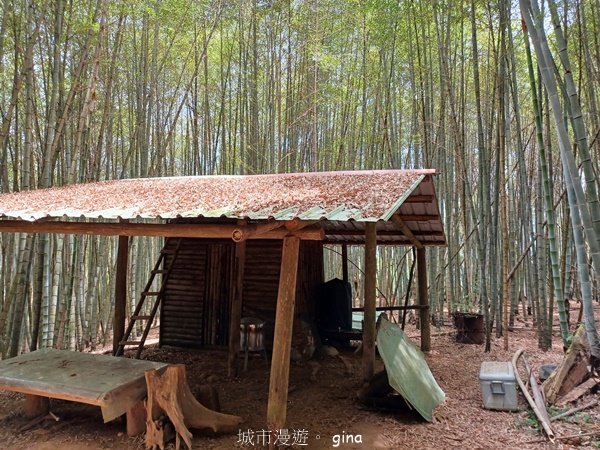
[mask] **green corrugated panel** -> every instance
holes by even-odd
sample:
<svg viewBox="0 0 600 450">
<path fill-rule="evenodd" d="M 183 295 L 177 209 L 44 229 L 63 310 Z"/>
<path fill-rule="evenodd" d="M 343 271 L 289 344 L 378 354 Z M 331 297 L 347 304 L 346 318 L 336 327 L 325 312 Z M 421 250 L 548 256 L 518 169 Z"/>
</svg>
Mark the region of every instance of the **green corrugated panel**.
<svg viewBox="0 0 600 450">
<path fill-rule="evenodd" d="M 117 207 L 103 210 L 99 210 L 90 212 L 84 214 L 85 217 L 94 218 L 98 218 L 115 219 L 119 217 L 126 219 L 133 217 L 138 213 L 138 208 L 134 207 L 128 208 Z M 50 213 L 54 216 L 54 211 Z"/>
<path fill-rule="evenodd" d="M 231 206 L 227 206 L 219 208 L 213 210 L 205 211 L 201 209 L 195 210 L 194 216 L 187 216 L 190 217 L 197 217 L 201 216 L 205 217 L 218 218 L 222 216 L 229 217 L 235 216 L 234 211 Z"/>
<path fill-rule="evenodd" d="M 272 215 L 273 219 L 282 221 L 285 220 L 291 220 L 298 216 L 297 215 L 298 208 L 296 207 L 288 207 L 290 208 L 283 209 L 273 214 Z"/>
<path fill-rule="evenodd" d="M 362 216 L 359 209 L 355 208 L 348 208 L 344 206 L 339 207 L 327 214 L 327 219 L 335 221 L 347 221 L 351 219 L 360 220 Z"/>
<path fill-rule="evenodd" d="M 269 218 L 271 214 L 271 210 L 270 209 L 268 210 L 262 209 L 257 211 L 247 214 L 247 218 L 251 220 L 262 220 L 267 219 Z"/>
<path fill-rule="evenodd" d="M 170 212 L 162 213 L 158 215 L 159 218 L 164 219 L 172 219 L 176 218 L 181 217 L 181 213 L 180 213 L 176 211 L 172 211 Z"/>
<path fill-rule="evenodd" d="M 342 219 L 338 219 L 338 217 L 343 217 L 346 213 L 347 215 L 347 209 L 346 205 L 341 205 L 327 212 L 325 216 L 327 220 L 344 220 Z"/>
<path fill-rule="evenodd" d="M 377 335 L 377 344 L 379 352 L 384 362 L 390 385 L 428 421 L 432 422 L 434 409 L 445 400 L 445 395 L 432 374 L 422 353 L 401 329 L 399 326 L 383 319 Z"/>
<path fill-rule="evenodd" d="M 299 213 L 298 218 L 302 220 L 319 220 L 324 217 L 327 213 L 327 211 L 320 206 L 315 206 L 303 212 Z"/>
<path fill-rule="evenodd" d="M 192 210 L 182 211 L 177 214 L 177 216 L 184 218 L 194 218 L 202 216 L 206 213 L 203 209 L 194 209 Z"/>
</svg>

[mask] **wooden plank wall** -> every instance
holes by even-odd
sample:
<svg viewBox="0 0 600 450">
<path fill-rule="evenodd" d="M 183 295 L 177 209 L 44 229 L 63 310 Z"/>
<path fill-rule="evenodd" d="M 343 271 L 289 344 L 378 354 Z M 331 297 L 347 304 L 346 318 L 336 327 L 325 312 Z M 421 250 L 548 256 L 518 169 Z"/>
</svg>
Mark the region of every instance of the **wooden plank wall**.
<svg viewBox="0 0 600 450">
<path fill-rule="evenodd" d="M 304 316 L 314 321 L 316 312 L 316 288 L 324 282 L 323 244 L 318 241 L 301 241 L 300 248 L 298 268 L 296 307 L 296 316 Z"/>
<path fill-rule="evenodd" d="M 198 348 L 207 345 L 227 345 L 231 298 L 233 294 L 233 271 L 235 247 L 233 241 L 223 240 L 193 239 L 183 240 L 180 252 L 166 286 L 161 312 L 160 345 Z M 266 346 L 271 347 L 277 297 L 282 245 L 282 240 L 248 240 L 246 251 L 246 261 L 243 288 L 243 303 L 242 316 L 258 317 L 266 321 Z M 317 241 L 302 241 L 300 247 L 296 305 L 296 314 L 314 318 L 314 287 L 323 281 L 323 255 L 322 244 Z M 174 247 L 175 242 L 169 244 Z"/>
<path fill-rule="evenodd" d="M 202 344 L 209 345 L 228 345 L 229 321 L 231 305 L 231 300 L 233 293 L 233 274 L 235 245 L 231 241 L 207 244 L 207 280 L 205 291 L 202 337 Z"/>
<path fill-rule="evenodd" d="M 246 259 L 243 288 L 243 298 L 242 317 L 256 317 L 274 323 L 275 317 L 275 307 L 277 299 L 281 258 L 282 240 L 248 240 L 246 250 Z"/>
<path fill-rule="evenodd" d="M 167 282 L 161 309 L 160 344 L 187 347 L 202 347 L 201 333 L 204 316 L 207 252 L 207 246 L 199 240 L 189 239 L 184 239 L 170 276 Z M 172 239 L 166 249 L 174 249 L 176 241 Z M 168 256 L 166 265 L 170 263 L 172 256 Z"/>
<path fill-rule="evenodd" d="M 273 336 L 281 259 L 282 241 L 251 240 L 247 242 L 242 316 L 257 317 L 266 321 L 266 332 L 265 339 L 267 348 L 271 348 Z M 314 320 L 316 307 L 315 302 L 315 287 L 323 282 L 324 275 L 323 266 L 323 250 L 322 243 L 318 241 L 301 241 L 300 246 L 296 292 L 295 317 L 302 317 Z"/>
</svg>

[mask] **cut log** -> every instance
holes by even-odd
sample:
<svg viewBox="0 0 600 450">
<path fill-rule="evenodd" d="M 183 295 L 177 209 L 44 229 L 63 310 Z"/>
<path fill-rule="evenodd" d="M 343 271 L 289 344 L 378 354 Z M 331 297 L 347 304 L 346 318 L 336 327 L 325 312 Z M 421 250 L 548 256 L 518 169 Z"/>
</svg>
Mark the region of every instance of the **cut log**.
<svg viewBox="0 0 600 450">
<path fill-rule="evenodd" d="M 598 380 L 594 378 L 591 378 L 586 381 L 575 388 L 564 396 L 559 398 L 556 403 L 559 406 L 561 406 L 574 401 L 578 399 L 584 395 L 594 387 L 598 384 Z"/>
<path fill-rule="evenodd" d="M 553 404 L 559 396 L 564 396 L 574 388 L 583 382 L 589 375 L 587 368 L 588 363 L 587 342 L 584 326 L 580 326 L 574 336 L 571 344 L 560 364 L 542 385 L 543 392 L 548 403 Z"/>
<path fill-rule="evenodd" d="M 589 378 L 590 374 L 588 357 L 580 353 L 575 360 L 563 382 L 557 392 L 557 397 L 561 397 L 568 394 L 570 392 L 576 387 Z"/>
<path fill-rule="evenodd" d="M 187 383 L 184 365 L 171 365 L 161 374 L 155 370 L 145 371 L 148 396 L 146 407 L 147 414 L 146 425 L 147 429 L 145 443 L 147 449 L 164 449 L 165 442 L 164 421 L 161 416 L 167 417 L 175 429 L 177 444 L 175 448 L 179 448 L 179 439 L 183 440 L 190 450 L 192 446 L 192 434 L 189 430 L 190 428 L 211 429 L 215 432 L 230 432 L 237 431 L 237 426 L 243 421 L 240 417 L 217 412 L 207 408 L 197 401 L 193 395 Z"/>
</svg>

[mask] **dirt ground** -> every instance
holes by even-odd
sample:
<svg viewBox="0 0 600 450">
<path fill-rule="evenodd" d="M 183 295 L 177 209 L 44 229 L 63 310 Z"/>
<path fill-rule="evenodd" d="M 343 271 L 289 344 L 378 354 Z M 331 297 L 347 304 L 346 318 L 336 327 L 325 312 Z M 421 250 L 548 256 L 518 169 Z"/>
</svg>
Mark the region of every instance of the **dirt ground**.
<svg viewBox="0 0 600 450">
<path fill-rule="evenodd" d="M 560 341 L 555 336 L 553 348 L 545 353 L 538 350 L 534 334 L 526 324 L 521 323 L 511 334 L 509 351 L 502 350 L 502 340 L 494 340 L 491 353 L 484 353 L 483 346 L 456 343 L 450 326 L 433 330 L 432 350 L 426 357 L 434 376 L 446 394 L 446 401 L 436 411 L 434 424 L 425 422 L 414 412 L 382 412 L 365 409 L 354 400 L 360 384 L 360 357 L 349 351 L 335 357 L 323 356 L 302 365 L 291 363 L 290 388 L 287 420 L 290 446 L 281 448 L 303 449 L 453 449 L 457 448 L 482 449 L 500 449 L 573 448 L 600 448 L 600 437 L 583 437 L 567 443 L 545 443 L 520 393 L 520 412 L 497 412 L 483 409 L 478 377 L 481 363 L 485 361 L 509 361 L 517 348 L 524 348 L 529 362 L 535 371 L 544 363 L 559 363 L 562 353 Z M 219 349 L 188 351 L 151 345 L 145 350 L 142 357 L 151 360 L 186 364 L 189 383 L 193 391 L 203 384 L 210 384 L 218 388 L 222 410 L 245 418 L 238 434 L 220 436 L 194 429 L 193 449 L 261 448 L 259 443 L 265 424 L 269 373 L 264 360 L 258 356 L 250 359 L 249 370 L 233 381 L 226 379 L 226 351 Z M 89 449 L 144 449 L 143 437 L 131 438 L 126 435 L 124 424 L 118 421 L 103 424 L 99 409 L 91 406 L 54 400 L 50 408 L 60 420 L 43 422 L 24 431 L 19 431 L 29 423 L 22 416 L 23 395 L 0 391 L 0 449 L 64 450 Z M 555 421 L 557 435 L 571 435 L 599 430 L 600 408 L 596 408 L 575 415 L 568 421 Z M 319 370 L 316 381 L 311 381 L 311 373 L 318 366 Z M 418 331 L 407 330 L 417 343 Z M 253 445 L 241 442 L 251 436 Z M 589 395 L 582 402 L 592 400 Z"/>
</svg>

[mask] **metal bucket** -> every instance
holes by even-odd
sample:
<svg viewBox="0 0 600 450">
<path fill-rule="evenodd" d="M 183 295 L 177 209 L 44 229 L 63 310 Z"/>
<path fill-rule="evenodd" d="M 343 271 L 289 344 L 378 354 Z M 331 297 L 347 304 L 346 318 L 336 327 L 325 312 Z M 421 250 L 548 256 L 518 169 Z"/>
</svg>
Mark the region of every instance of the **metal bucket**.
<svg viewBox="0 0 600 450">
<path fill-rule="evenodd" d="M 456 337 L 456 341 L 459 342 L 469 344 L 483 344 L 485 341 L 485 331 L 483 319 L 483 315 L 480 314 L 464 313 L 457 312 L 453 314 L 454 318 L 454 323 L 457 330 Z"/>
<path fill-rule="evenodd" d="M 240 328 L 240 349 L 243 351 L 264 351 L 264 329 L 265 321 L 257 318 L 247 317 L 241 319 Z"/>
</svg>

